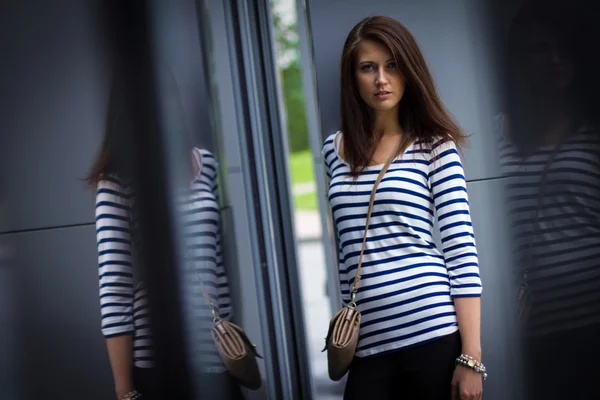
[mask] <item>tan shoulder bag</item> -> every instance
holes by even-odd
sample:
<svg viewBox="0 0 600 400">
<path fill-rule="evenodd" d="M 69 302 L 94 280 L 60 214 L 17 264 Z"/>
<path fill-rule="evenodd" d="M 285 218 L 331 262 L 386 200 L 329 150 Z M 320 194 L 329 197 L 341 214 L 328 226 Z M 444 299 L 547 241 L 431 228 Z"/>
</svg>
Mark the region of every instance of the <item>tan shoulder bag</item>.
<svg viewBox="0 0 600 400">
<path fill-rule="evenodd" d="M 328 367 L 329 378 L 337 382 L 346 374 L 354 357 L 359 337 L 361 314 L 357 307 L 356 300 L 356 295 L 361 277 L 360 272 L 367 239 L 368 230 L 376 193 L 378 186 L 395 158 L 398 152 L 395 152 L 388 160 L 383 167 L 377 178 L 371 191 L 362 246 L 356 271 L 356 275 L 351 292 L 352 297 L 350 303 L 339 311 L 330 321 L 329 328 L 325 341 L 325 348 L 321 351 L 327 351 Z"/>
<path fill-rule="evenodd" d="M 228 321 L 221 319 L 216 310 L 216 308 L 207 294 L 202 283 L 202 288 L 203 294 L 213 315 L 213 327 L 211 333 L 214 342 L 220 357 L 230 375 L 241 384 L 251 390 L 258 390 L 262 385 L 262 381 L 256 358 L 263 358 L 258 353 L 254 344 L 252 344 L 245 332 L 242 328 Z"/>
</svg>

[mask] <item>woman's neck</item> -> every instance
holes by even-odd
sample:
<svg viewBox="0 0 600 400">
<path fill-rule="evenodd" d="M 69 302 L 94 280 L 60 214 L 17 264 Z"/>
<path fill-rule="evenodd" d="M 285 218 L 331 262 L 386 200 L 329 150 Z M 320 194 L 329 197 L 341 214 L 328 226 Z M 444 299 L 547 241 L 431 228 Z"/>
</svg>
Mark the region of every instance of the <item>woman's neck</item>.
<svg viewBox="0 0 600 400">
<path fill-rule="evenodd" d="M 562 137 L 572 132 L 576 127 L 577 120 L 576 113 L 572 108 L 569 103 L 565 102 L 556 103 L 555 101 L 538 108 L 537 123 L 544 142 L 554 142 L 558 140 Z"/>
<path fill-rule="evenodd" d="M 397 108 L 385 111 L 380 111 L 375 113 L 373 128 L 374 133 L 379 137 L 394 136 L 401 135 L 403 132 L 398 119 L 398 112 Z"/>
</svg>

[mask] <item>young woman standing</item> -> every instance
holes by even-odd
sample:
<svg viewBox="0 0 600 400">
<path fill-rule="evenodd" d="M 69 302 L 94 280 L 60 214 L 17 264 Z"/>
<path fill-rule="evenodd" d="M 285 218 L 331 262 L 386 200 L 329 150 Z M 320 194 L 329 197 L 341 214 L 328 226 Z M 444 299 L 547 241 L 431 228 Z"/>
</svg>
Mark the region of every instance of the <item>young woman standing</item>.
<svg viewBox="0 0 600 400">
<path fill-rule="evenodd" d="M 344 399 L 481 399 L 482 393 L 480 326 L 480 298 L 482 290 L 473 230 L 470 218 L 465 177 L 456 146 L 465 136 L 444 107 L 437 93 L 430 73 L 416 41 L 402 23 L 387 17 L 369 17 L 352 28 L 344 46 L 341 67 L 341 108 L 342 130 L 328 137 L 323 145 L 323 153 L 330 182 L 328 195 L 339 242 L 339 270 L 342 299 L 347 303 L 351 301 L 351 288 L 354 282 L 364 234 L 370 195 L 376 179 L 388 158 L 395 158 L 377 188 L 362 264 L 360 286 L 356 295 L 356 302 L 362 318 L 356 356 L 350 368 Z M 435 215 L 439 223 L 442 249 L 436 248 L 433 233 Z"/>
<path fill-rule="evenodd" d="M 127 104 L 123 100 L 126 94 L 123 79 L 118 78 L 114 81 L 109 101 L 107 125 L 102 146 L 87 179 L 88 183 L 96 188 L 96 224 L 98 255 L 100 305 L 102 321 L 102 332 L 106 340 L 117 400 L 159 399 L 164 389 L 156 368 L 147 291 L 143 276 L 143 246 L 137 212 L 141 199 L 135 194 L 131 183 L 130 149 L 124 147 L 125 130 L 130 128 Z M 221 319 L 232 319 L 231 301 L 227 273 L 222 258 L 219 205 L 217 180 L 218 162 L 208 150 L 190 147 L 185 162 L 189 167 L 185 185 L 177 194 L 177 209 L 183 221 L 181 229 L 184 253 L 181 268 L 185 284 L 181 286 L 185 315 L 185 327 L 190 338 L 188 345 L 192 360 L 192 380 L 203 383 L 203 390 L 216 390 L 208 396 L 212 399 L 230 400 L 243 398 L 238 385 L 226 370 L 205 324 L 212 319 L 212 312 L 203 295 L 210 299 Z M 182 113 L 173 77 L 167 102 L 172 109 L 170 115 L 177 116 Z M 162 293 L 166 296 L 179 295 L 172 293 Z"/>
</svg>

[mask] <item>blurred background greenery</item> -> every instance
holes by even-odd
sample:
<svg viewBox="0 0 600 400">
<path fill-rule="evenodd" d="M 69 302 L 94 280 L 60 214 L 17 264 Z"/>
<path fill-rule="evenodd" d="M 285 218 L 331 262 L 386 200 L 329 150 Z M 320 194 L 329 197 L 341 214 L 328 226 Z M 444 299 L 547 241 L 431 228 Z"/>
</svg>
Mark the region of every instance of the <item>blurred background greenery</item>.
<svg viewBox="0 0 600 400">
<path fill-rule="evenodd" d="M 303 91 L 298 38 L 296 24 L 296 16 L 294 8 L 280 0 L 272 0 L 274 31 L 277 49 L 277 62 L 282 86 L 283 98 L 286 115 L 288 141 L 290 154 L 290 169 L 295 208 L 301 210 L 317 210 L 317 201 L 315 187 L 315 179 L 312 156 L 310 151 Z"/>
</svg>

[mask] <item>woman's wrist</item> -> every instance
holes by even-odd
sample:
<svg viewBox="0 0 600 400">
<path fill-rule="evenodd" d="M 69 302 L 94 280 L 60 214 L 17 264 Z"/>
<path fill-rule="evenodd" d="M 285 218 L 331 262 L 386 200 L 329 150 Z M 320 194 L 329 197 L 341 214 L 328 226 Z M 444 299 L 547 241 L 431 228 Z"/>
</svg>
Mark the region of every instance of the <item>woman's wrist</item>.
<svg viewBox="0 0 600 400">
<path fill-rule="evenodd" d="M 473 358 L 479 361 L 483 360 L 482 359 L 482 352 L 480 347 L 472 346 L 463 346 L 462 349 L 462 353 L 468 355 Z"/>
<path fill-rule="evenodd" d="M 482 350 L 481 343 L 477 335 L 470 335 L 466 333 L 461 332 L 462 339 L 461 342 L 461 352 L 470 356 L 480 361 L 482 357 Z"/>
<path fill-rule="evenodd" d="M 117 400 L 121 400 L 128 394 L 134 391 L 134 386 L 132 382 L 131 384 L 127 384 L 122 386 L 117 386 L 115 392 L 116 390 L 116 394 Z"/>
<path fill-rule="evenodd" d="M 141 399 L 142 396 L 141 393 L 140 393 L 135 390 L 133 390 L 129 392 L 120 397 L 119 400 L 136 400 Z"/>
<path fill-rule="evenodd" d="M 470 369 L 475 372 L 481 375 L 484 380 L 487 379 L 487 370 L 484 364 L 480 361 L 469 355 L 463 353 L 455 361 L 456 365 Z"/>
</svg>

